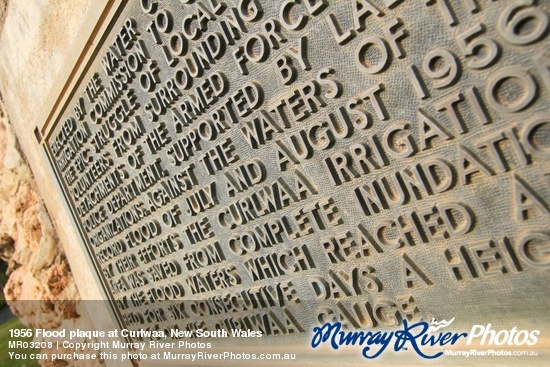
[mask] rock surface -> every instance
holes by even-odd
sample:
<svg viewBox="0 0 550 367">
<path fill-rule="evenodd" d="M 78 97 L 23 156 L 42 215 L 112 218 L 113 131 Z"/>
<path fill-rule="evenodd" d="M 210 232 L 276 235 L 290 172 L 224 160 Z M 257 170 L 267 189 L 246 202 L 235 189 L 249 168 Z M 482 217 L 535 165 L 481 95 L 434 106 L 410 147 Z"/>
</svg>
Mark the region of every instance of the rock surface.
<svg viewBox="0 0 550 367">
<path fill-rule="evenodd" d="M 2 105 L 0 105 L 0 258 L 8 264 L 9 279 L 4 289 L 5 296 L 14 314 L 18 316 L 23 324 L 33 328 L 56 329 L 56 328 L 89 330 L 93 328 L 85 310 L 81 310 L 80 297 L 68 263 L 44 204 L 38 193 L 32 174 L 18 148 L 16 139 Z M 96 361 L 73 361 L 53 360 L 42 361 L 43 366 L 99 366 L 103 363 Z M 50 353 L 54 351 L 43 350 L 42 353 Z"/>
<path fill-rule="evenodd" d="M 2 111 L 0 121 L 0 202 L 0 257 L 9 264 L 10 279 L 6 287 L 6 295 L 13 310 L 24 324 L 33 327 L 91 330 L 109 330 L 115 328 L 106 309 L 86 300 L 100 300 L 104 298 L 95 284 L 94 275 L 84 265 L 72 274 L 69 264 L 87 264 L 84 253 L 77 244 L 78 240 L 70 228 L 71 223 L 58 195 L 52 195 L 56 190 L 35 135 L 35 128 L 43 126 L 54 99 L 63 87 L 68 74 L 76 63 L 100 15 L 107 4 L 107 0 L 56 1 L 52 0 L 30 0 L 20 1 L 0 0 L 0 107 Z M 81 361 L 48 361 L 42 365 L 53 366 L 95 366 L 101 364 Z M 93 311 L 93 324 L 90 316 Z"/>
</svg>

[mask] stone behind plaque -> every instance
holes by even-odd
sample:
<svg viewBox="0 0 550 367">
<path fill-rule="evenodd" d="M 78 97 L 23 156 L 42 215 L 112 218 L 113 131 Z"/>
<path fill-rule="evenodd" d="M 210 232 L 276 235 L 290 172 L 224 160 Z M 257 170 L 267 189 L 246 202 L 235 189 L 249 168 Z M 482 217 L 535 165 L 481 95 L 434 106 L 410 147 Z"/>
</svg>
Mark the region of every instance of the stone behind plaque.
<svg viewBox="0 0 550 367">
<path fill-rule="evenodd" d="M 80 41 L 75 68 L 61 73 L 62 87 L 51 88 L 43 113 L 35 113 L 36 139 L 23 148 L 44 153 L 30 162 L 42 167 L 43 189 L 56 186 L 50 204 L 73 245 L 69 259 L 80 286 L 86 277 L 92 286 L 91 296 L 109 300 L 115 327 L 131 330 L 231 330 L 237 328 L 263 331 L 264 337 L 248 343 L 259 348 L 291 348 L 321 362 L 333 363 L 339 355 L 317 355 L 309 346 L 313 327 L 336 321 L 351 329 L 387 330 L 413 322 L 453 319 L 456 330 L 470 330 L 472 325 L 492 323 L 503 329 L 548 328 L 550 216 L 550 104 L 549 3 L 544 1 L 401 1 L 397 0 L 345 1 L 143 1 L 92 3 L 80 22 L 89 44 Z M 344 351 L 340 363 L 356 363 Z"/>
</svg>

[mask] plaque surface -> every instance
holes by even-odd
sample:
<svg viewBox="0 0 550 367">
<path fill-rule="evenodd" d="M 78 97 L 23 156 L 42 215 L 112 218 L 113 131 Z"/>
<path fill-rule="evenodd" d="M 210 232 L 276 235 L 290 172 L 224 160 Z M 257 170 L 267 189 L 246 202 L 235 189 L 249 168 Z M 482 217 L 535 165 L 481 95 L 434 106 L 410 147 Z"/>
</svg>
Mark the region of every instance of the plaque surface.
<svg viewBox="0 0 550 367">
<path fill-rule="evenodd" d="M 130 330 L 257 330 L 277 343 L 281 335 L 309 338 L 313 327 L 336 321 L 351 329 L 385 328 L 423 320 L 456 318 L 456 325 L 497 322 L 507 327 L 521 321 L 524 329 L 539 323 L 548 325 L 549 214 L 550 194 L 550 61 L 548 51 L 548 1 L 401 1 L 397 0 L 345 1 L 143 1 L 124 3 L 79 84 L 43 141 L 56 177 L 121 327 Z M 133 340 L 149 339 L 136 333 Z"/>
</svg>

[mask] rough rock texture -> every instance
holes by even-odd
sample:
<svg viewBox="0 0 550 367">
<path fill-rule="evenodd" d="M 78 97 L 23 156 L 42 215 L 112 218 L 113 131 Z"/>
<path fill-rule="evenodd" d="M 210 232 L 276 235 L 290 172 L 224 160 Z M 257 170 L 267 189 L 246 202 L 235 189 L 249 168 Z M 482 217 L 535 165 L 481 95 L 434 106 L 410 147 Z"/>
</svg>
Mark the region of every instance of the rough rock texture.
<svg viewBox="0 0 550 367">
<path fill-rule="evenodd" d="M 89 320 L 81 316 L 79 299 L 79 295 L 69 266 L 43 202 L 39 196 L 31 172 L 18 149 L 16 139 L 2 105 L 0 105 L 0 258 L 8 263 L 8 271 L 9 279 L 4 289 L 6 299 L 15 315 L 19 317 L 21 322 L 33 328 L 55 329 L 61 327 L 68 329 L 80 328 L 86 330 L 94 329 Z M 84 363 L 80 361 L 48 361 L 43 362 L 43 366 L 100 366 L 99 362 L 88 361 Z M 42 350 L 47 353 L 52 351 Z"/>
<path fill-rule="evenodd" d="M 114 327 L 105 307 L 99 307 L 91 301 L 82 302 L 77 299 L 102 300 L 102 296 L 91 271 L 87 267 L 84 252 L 76 245 L 78 241 L 71 228 L 71 223 L 58 195 L 53 194 L 56 189 L 34 134 L 35 128 L 43 126 L 53 102 L 65 83 L 102 11 L 106 5 L 106 0 L 63 0 L 0 0 L 0 101 L 1 105 L 0 138 L 0 256 L 8 262 L 10 277 L 6 291 L 10 306 L 26 325 L 33 327 L 91 330 L 95 329 L 110 330 Z M 97 366 L 98 362 L 68 361 L 46 361 L 43 366 Z M 79 271 L 72 274 L 68 263 L 76 264 Z M 93 324 L 90 316 L 93 311 Z M 32 176 L 37 180 L 33 184 Z M 33 302 L 27 300 L 42 300 Z"/>
<path fill-rule="evenodd" d="M 8 0 L 0 0 L 0 31 L 3 27 L 3 26 L 6 16 L 8 4 Z"/>
</svg>

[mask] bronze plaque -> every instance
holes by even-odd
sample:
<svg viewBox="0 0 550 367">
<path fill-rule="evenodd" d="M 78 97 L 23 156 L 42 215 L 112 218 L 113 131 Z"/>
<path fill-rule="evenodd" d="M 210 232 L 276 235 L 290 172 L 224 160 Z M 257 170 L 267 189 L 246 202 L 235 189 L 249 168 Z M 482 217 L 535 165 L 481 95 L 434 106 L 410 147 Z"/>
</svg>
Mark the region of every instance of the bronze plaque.
<svg viewBox="0 0 550 367">
<path fill-rule="evenodd" d="M 161 339 L 172 330 L 219 332 L 241 329 L 263 334 L 258 344 L 299 343 L 309 351 L 314 327 L 340 322 L 343 330 L 383 330 L 423 321 L 455 319 L 455 329 L 490 323 L 500 328 L 539 329 L 548 324 L 549 279 L 550 115 L 549 3 L 544 1 L 435 0 L 417 1 L 381 0 L 336 1 L 316 0 L 257 1 L 142 1 L 124 3 L 76 89 L 44 140 L 50 162 L 122 330 L 139 330 L 128 337 L 133 340 Z"/>
</svg>

